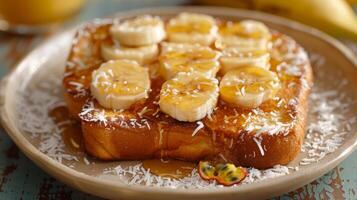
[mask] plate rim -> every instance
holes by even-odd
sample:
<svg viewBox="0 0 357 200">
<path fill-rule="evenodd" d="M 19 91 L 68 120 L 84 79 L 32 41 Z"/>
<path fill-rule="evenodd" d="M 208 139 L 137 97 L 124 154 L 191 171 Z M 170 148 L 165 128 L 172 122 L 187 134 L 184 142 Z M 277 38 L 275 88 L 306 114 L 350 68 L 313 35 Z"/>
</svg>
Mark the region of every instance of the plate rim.
<svg viewBox="0 0 357 200">
<path fill-rule="evenodd" d="M 178 189 L 150 187 L 138 185 L 129 185 L 111 180 L 105 180 L 100 178 L 85 174 L 64 165 L 58 165 L 58 162 L 47 156 L 30 143 L 10 119 L 8 115 L 6 96 L 8 92 L 8 81 L 18 73 L 20 73 L 22 68 L 31 57 L 52 42 L 61 37 L 73 31 L 71 29 L 55 35 L 44 41 L 19 62 L 14 70 L 3 78 L 0 87 L 1 92 L 0 97 L 1 123 L 7 133 L 16 144 L 26 155 L 46 172 L 64 182 L 76 188 L 86 192 L 91 192 L 82 189 L 80 182 L 85 182 L 89 184 L 100 184 L 110 187 L 114 187 L 120 190 L 128 190 L 142 194 L 144 193 L 171 194 L 185 196 L 216 195 L 245 193 L 254 191 L 268 187 L 277 187 L 287 181 L 292 181 L 296 178 L 302 176 L 310 176 L 315 174 L 309 182 L 313 180 L 317 177 L 317 172 L 313 169 L 315 164 L 307 166 L 306 169 L 297 171 L 286 176 L 275 177 L 273 182 L 269 179 L 260 181 L 253 184 L 248 184 L 237 187 L 217 188 L 213 188 L 209 190 L 191 189 Z M 257 18 L 264 18 L 273 23 L 300 31 L 311 35 L 322 40 L 335 48 L 343 54 L 349 62 L 351 62 L 357 70 L 357 59 L 352 51 L 336 39 L 316 29 L 291 20 L 260 12 L 240 9 L 209 6 L 172 6 L 170 7 L 147 8 L 131 10 L 117 13 L 113 16 L 125 17 L 137 15 L 144 13 L 160 13 L 173 14 L 183 11 L 191 11 L 212 14 L 219 16 L 227 16 L 236 17 L 243 16 L 248 18 L 254 15 Z M 320 170 L 319 176 L 325 173 L 340 163 L 357 148 L 357 134 L 354 132 L 353 142 L 350 143 L 347 148 L 341 149 L 346 143 L 341 146 L 333 153 L 326 156 L 323 160 L 319 162 Z M 50 165 L 53 169 L 50 170 L 43 165 Z M 54 168 L 58 172 L 54 174 Z M 338 156 L 334 155 L 338 152 Z"/>
</svg>

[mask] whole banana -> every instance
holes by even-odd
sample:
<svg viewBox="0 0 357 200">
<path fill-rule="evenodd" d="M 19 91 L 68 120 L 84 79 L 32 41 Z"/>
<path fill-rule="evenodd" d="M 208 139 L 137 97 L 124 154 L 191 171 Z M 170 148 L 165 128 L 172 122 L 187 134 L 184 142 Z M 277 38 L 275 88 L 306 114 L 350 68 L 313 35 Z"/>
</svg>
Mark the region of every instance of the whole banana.
<svg viewBox="0 0 357 200">
<path fill-rule="evenodd" d="M 218 1 L 208 0 L 197 0 L 201 3 L 212 5 L 235 7 L 258 10 L 293 19 L 317 28 L 328 33 L 333 36 L 340 37 L 346 37 L 357 41 L 357 17 L 353 10 L 350 6 L 347 1 L 343 0 L 288 0 L 290 1 L 282 0 L 222 0 Z"/>
</svg>

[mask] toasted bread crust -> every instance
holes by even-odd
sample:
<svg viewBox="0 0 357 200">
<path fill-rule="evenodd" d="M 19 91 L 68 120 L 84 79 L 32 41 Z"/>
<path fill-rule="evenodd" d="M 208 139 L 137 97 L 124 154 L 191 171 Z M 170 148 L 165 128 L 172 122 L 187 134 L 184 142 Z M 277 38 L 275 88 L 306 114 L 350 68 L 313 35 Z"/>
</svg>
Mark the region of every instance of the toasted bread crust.
<svg viewBox="0 0 357 200">
<path fill-rule="evenodd" d="M 66 67 L 66 75 L 63 80 L 63 85 L 65 89 L 65 99 L 71 114 L 81 121 L 84 141 L 86 150 L 90 155 L 103 160 L 136 160 L 152 158 L 170 158 L 193 161 L 206 159 L 215 160 L 219 159 L 229 161 L 239 165 L 260 168 L 268 168 L 278 164 L 286 164 L 295 158 L 300 151 L 305 133 L 307 110 L 307 99 L 313 80 L 312 71 L 306 54 L 301 47 L 290 38 L 280 33 L 274 33 L 274 41 L 280 40 L 283 42 L 277 42 L 273 49 L 279 52 L 290 51 L 294 54 L 293 58 L 279 60 L 273 59 L 271 63 L 273 71 L 277 71 L 280 76 L 283 86 L 277 95 L 276 99 L 265 102 L 257 109 L 244 109 L 232 107 L 219 100 L 216 110 L 212 115 L 201 120 L 204 127 L 194 134 L 199 124 L 195 123 L 180 122 L 158 111 L 157 98 L 163 81 L 160 77 L 152 79 L 152 91 L 148 99 L 136 103 L 130 109 L 123 111 L 115 111 L 102 108 L 94 99 L 90 98 L 89 86 L 92 72 L 103 61 L 98 50 L 101 42 L 110 40 L 108 34 L 108 24 L 100 25 L 90 24 L 77 33 L 68 61 L 76 64 Z M 284 62 L 295 65 L 300 73 L 292 75 L 286 71 L 279 69 L 279 64 Z M 86 56 L 77 49 L 88 48 L 89 43 L 92 52 Z M 82 84 L 80 89 L 70 84 L 71 81 Z M 79 64 L 74 61 L 80 59 L 84 63 Z M 140 115 L 145 108 L 147 112 Z M 269 120 L 263 122 L 259 119 Z"/>
<path fill-rule="evenodd" d="M 91 74 L 94 69 L 98 68 L 101 63 L 104 62 L 100 54 L 100 44 L 105 41 L 109 39 L 109 30 L 110 24 L 104 22 L 99 24 L 95 23 L 88 24 L 82 28 L 77 31 L 72 44 L 71 50 L 68 57 L 64 77 L 62 83 L 65 90 L 64 93 L 64 99 L 69 109 L 71 115 L 76 119 L 81 120 L 77 114 L 81 112 L 82 108 L 86 101 L 90 96 L 90 92 L 89 85 L 91 81 Z"/>
</svg>

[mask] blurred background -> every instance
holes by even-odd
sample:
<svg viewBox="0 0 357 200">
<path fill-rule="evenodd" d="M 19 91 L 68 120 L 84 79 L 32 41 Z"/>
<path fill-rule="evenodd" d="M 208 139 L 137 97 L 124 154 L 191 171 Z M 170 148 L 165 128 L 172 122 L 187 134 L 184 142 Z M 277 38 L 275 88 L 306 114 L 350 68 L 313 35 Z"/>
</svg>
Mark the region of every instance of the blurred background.
<svg viewBox="0 0 357 200">
<path fill-rule="evenodd" d="M 149 0 L 145 1 L 105 0 L 103 2 L 92 0 L 4 0 L 0 0 L 0 30 L 15 33 L 32 33 L 47 32 L 57 25 L 57 27 L 64 22 L 77 22 L 79 18 L 75 15 L 80 15 L 82 19 L 94 17 L 99 17 L 103 15 L 109 15 L 117 11 L 125 9 L 132 9 L 136 7 L 143 7 L 152 5 L 159 6 L 178 4 L 187 4 L 206 5 L 231 7 L 261 11 L 292 19 L 317 28 L 334 36 L 339 37 L 349 38 L 353 40 L 357 40 L 357 18 L 353 8 L 357 0 L 255 0 L 195 0 L 177 1 L 169 0 L 165 1 Z M 101 6 L 110 5 L 110 7 L 98 7 Z"/>
<path fill-rule="evenodd" d="M 261 11 L 295 20 L 311 26 L 339 39 L 357 53 L 357 17 L 354 10 L 357 0 L 190 0 L 85 0 L 0 0 L 0 78 L 10 72 L 23 57 L 45 39 L 61 31 L 85 21 L 100 17 L 111 15 L 117 12 L 146 7 L 189 5 L 221 6 Z M 0 199 L 96 199 L 96 198 L 74 190 L 57 181 L 46 174 L 23 155 L 4 132 L 0 130 Z M 357 199 L 356 178 L 350 176 L 356 172 L 357 162 L 357 151 L 339 166 L 321 178 L 297 190 L 276 198 L 277 199 Z"/>
</svg>

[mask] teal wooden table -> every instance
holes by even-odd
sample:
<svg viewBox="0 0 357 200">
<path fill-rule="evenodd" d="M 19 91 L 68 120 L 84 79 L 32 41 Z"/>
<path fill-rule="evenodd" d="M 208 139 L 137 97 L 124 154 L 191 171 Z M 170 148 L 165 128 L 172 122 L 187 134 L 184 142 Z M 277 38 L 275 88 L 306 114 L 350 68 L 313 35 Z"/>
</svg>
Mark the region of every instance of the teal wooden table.
<svg viewBox="0 0 357 200">
<path fill-rule="evenodd" d="M 98 199 L 98 198 L 78 191 L 58 181 L 47 174 L 35 165 L 21 153 L 4 131 L 0 129 L 0 199 Z M 294 191 L 275 198 L 273 199 L 297 199 L 301 200 L 316 199 L 357 199 L 357 152 L 356 152 L 334 169 L 320 178 L 305 186 Z M 69 22 L 65 24 L 63 28 L 97 17 L 108 15 L 120 11 L 149 6 L 157 6 L 180 5 L 189 3 L 188 1 L 180 0 L 155 0 L 151 1 L 129 0 L 88 0 L 88 2 L 79 15 Z M 0 33 L 0 76 L 3 76 L 10 71 L 16 64 L 20 60 L 40 42 L 45 38 L 50 36 L 20 36 L 3 33 Z"/>
</svg>

